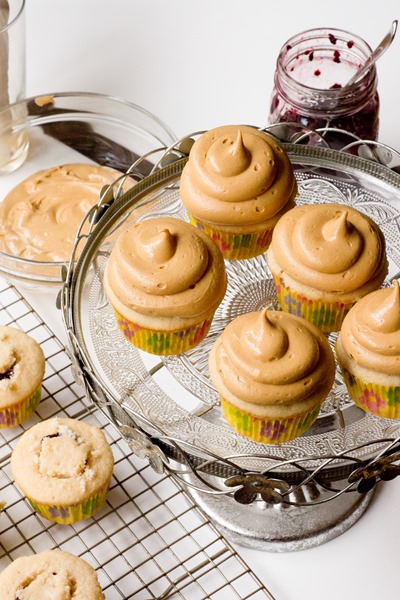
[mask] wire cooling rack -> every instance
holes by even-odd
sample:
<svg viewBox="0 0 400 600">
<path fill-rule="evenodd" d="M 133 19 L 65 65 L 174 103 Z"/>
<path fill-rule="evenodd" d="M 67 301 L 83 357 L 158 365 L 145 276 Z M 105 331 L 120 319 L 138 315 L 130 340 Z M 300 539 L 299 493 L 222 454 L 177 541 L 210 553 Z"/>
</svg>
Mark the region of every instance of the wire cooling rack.
<svg viewBox="0 0 400 600">
<path fill-rule="evenodd" d="M 20 426 L 0 430 L 0 501 L 7 503 L 0 517 L 0 571 L 18 557 L 58 548 L 82 557 L 95 568 L 107 600 L 133 599 L 140 600 L 179 598 L 194 600 L 274 599 L 272 595 L 255 576 L 246 564 L 170 476 L 156 474 L 147 462 L 136 457 L 103 413 L 89 404 L 73 379 L 70 361 L 61 343 L 16 289 L 0 279 L 0 325 L 9 325 L 22 329 L 40 344 L 46 356 L 46 370 L 43 383 L 42 400 L 34 416 Z M 115 460 L 115 467 L 106 506 L 93 517 L 73 525 L 54 524 L 38 516 L 14 484 L 10 469 L 10 455 L 21 434 L 38 421 L 56 416 L 82 419 L 103 429 L 112 447 Z"/>
</svg>

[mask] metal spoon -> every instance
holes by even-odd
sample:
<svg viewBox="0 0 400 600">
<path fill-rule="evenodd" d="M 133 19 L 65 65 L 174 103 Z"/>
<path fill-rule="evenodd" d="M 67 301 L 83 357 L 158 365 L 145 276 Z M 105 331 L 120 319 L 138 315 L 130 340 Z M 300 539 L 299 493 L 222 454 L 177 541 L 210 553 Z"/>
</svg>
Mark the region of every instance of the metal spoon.
<svg viewBox="0 0 400 600">
<path fill-rule="evenodd" d="M 358 80 L 382 55 L 390 46 L 395 36 L 398 24 L 398 20 L 394 20 L 392 24 L 391 29 L 385 36 L 380 43 L 367 59 L 363 66 L 359 68 L 356 72 L 345 85 L 344 87 L 350 86 Z"/>
</svg>

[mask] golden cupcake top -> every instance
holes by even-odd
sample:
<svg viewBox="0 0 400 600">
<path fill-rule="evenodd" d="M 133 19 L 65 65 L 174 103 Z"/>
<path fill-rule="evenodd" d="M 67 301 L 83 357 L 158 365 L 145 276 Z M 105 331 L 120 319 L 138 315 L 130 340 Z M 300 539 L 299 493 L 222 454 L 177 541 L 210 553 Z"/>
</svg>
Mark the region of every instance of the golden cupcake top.
<svg viewBox="0 0 400 600">
<path fill-rule="evenodd" d="M 20 557 L 16 559 L 0 573 L 0 596 L 2 600 L 104 600 L 104 595 L 100 587 L 95 570 L 84 560 L 67 552 L 59 550 L 49 550 L 33 555 Z"/>
<path fill-rule="evenodd" d="M 356 363 L 365 368 L 389 375 L 400 375 L 400 298 L 399 281 L 393 280 L 393 287 L 380 289 L 367 295 L 357 302 L 345 317 L 340 334 L 343 346 L 347 353 Z"/>
<path fill-rule="evenodd" d="M 384 237 L 379 227 L 366 215 L 351 207 L 334 203 L 299 205 L 282 216 L 275 228 L 272 238 L 271 249 L 276 260 L 283 271 L 301 283 L 326 292 L 344 293 L 353 291 L 377 277 L 383 279 L 387 271 L 387 264 Z"/>
<path fill-rule="evenodd" d="M 39 171 L 26 179 L 13 188 L 0 204 L 0 252 L 27 259 L 50 262 L 57 261 L 69 261 L 77 232 L 83 218 L 92 207 L 98 203 L 103 186 L 112 184 L 122 174 L 116 170 L 97 165 L 76 163 L 62 165 Z M 124 189 L 131 187 L 132 183 L 124 182 Z"/>
<path fill-rule="evenodd" d="M 115 298 L 128 309 L 149 315 L 172 317 L 200 315 L 219 305 L 225 293 L 227 284 L 225 266 L 221 252 L 214 243 L 203 233 L 188 223 L 175 217 L 149 219 L 138 222 L 121 233 L 117 240 L 107 263 L 104 284 L 111 301 Z"/>
<path fill-rule="evenodd" d="M 45 359 L 43 351 L 38 343 L 30 336 L 24 332 L 14 327 L 8 326 L 0 326 L 0 407 L 5 408 L 10 405 L 14 405 L 19 400 L 25 400 L 40 385 L 44 375 L 45 367 Z"/>
<path fill-rule="evenodd" d="M 259 405 L 273 405 L 290 403 L 305 399 L 320 389 L 332 386 L 335 368 L 333 353 L 326 338 L 315 326 L 299 317 L 279 311 L 266 310 L 244 314 L 231 321 L 216 342 L 212 350 L 214 365 L 225 386 L 233 396 L 243 401 Z"/>
<path fill-rule="evenodd" d="M 98 427 L 79 420 L 66 418 L 54 418 L 39 423 L 27 430 L 19 440 L 12 454 L 11 461 L 12 473 L 17 484 L 27 496 L 42 504 L 66 505 L 80 502 L 83 498 L 88 497 L 103 483 L 108 484 L 114 467 L 113 454 L 104 434 Z"/>
<path fill-rule="evenodd" d="M 269 219 L 278 213 L 297 194 L 297 185 L 291 164 L 281 145 L 271 136 L 253 127 L 240 125 L 227 125 L 210 130 L 197 139 L 191 149 L 188 161 L 183 170 L 180 182 L 180 192 L 182 201 L 189 213 L 207 222 L 234 225 L 258 224 Z"/>
</svg>

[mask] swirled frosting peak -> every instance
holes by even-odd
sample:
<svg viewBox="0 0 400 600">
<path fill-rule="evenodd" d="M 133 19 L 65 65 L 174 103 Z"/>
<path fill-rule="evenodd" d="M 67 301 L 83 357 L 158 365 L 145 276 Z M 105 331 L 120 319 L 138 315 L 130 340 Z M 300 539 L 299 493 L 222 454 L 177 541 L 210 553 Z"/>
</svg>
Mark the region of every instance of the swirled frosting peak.
<svg viewBox="0 0 400 600">
<path fill-rule="evenodd" d="M 180 185 L 181 199 L 188 211 L 197 217 L 211 223 L 242 225 L 262 223 L 277 214 L 296 194 L 297 186 L 292 167 L 287 155 L 276 140 L 264 132 L 249 126 L 230 125 L 215 128 L 203 134 L 192 146 L 188 161 L 183 170 Z"/>
<path fill-rule="evenodd" d="M 297 206 L 282 216 L 274 231 L 271 247 L 276 260 L 282 269 L 290 276 L 306 285 L 328 292 L 350 292 L 360 287 L 365 283 L 380 275 L 384 277 L 387 267 L 384 238 L 379 228 L 371 219 L 354 208 L 334 203 Z"/>
<path fill-rule="evenodd" d="M 178 218 L 154 218 L 138 222 L 120 234 L 107 263 L 105 283 L 107 291 L 114 295 L 126 307 L 144 314 L 163 316 L 191 316 L 200 314 L 219 304 L 226 290 L 226 274 L 222 254 L 213 242 L 204 234 L 191 225 L 179 219 Z"/>
<path fill-rule="evenodd" d="M 393 280 L 393 288 L 383 288 L 369 294 L 357 302 L 347 315 L 343 323 L 341 333 L 341 340 L 344 348 L 349 356 L 357 362 L 362 367 L 390 375 L 400 375 L 400 293 L 398 280 Z"/>
<path fill-rule="evenodd" d="M 230 393 L 243 401 L 261 405 L 290 403 L 307 398 L 320 389 L 325 388 L 326 384 L 332 385 L 332 375 L 334 371 L 334 360 L 332 351 L 325 337 L 316 327 L 300 318 L 280 311 L 265 311 L 244 314 L 231 321 L 215 344 L 213 351 L 217 373 Z"/>
</svg>

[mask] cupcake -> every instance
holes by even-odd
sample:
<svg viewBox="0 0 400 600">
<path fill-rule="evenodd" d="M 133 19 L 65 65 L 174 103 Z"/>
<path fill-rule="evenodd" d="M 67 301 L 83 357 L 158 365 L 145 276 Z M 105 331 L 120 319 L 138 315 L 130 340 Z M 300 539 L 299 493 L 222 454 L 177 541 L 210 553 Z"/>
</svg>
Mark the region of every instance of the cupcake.
<svg viewBox="0 0 400 600">
<path fill-rule="evenodd" d="M 297 206 L 284 215 L 275 228 L 270 248 L 267 253 L 268 266 L 273 276 L 279 302 L 283 310 L 307 319 L 326 333 L 340 330 L 343 319 L 352 306 L 362 297 L 381 286 L 388 271 L 384 237 L 379 227 L 367 216 L 355 209 L 344 205 L 332 203 Z"/>
<path fill-rule="evenodd" d="M 210 376 L 220 396 L 224 415 L 229 424 L 240 434 L 256 442 L 275 444 L 292 440 L 306 431 L 317 418 L 321 405 L 332 387 L 335 375 L 335 362 L 333 352 L 326 338 L 318 328 L 301 318 L 281 311 L 266 310 L 244 314 L 231 321 L 212 347 L 209 358 Z"/>
<path fill-rule="evenodd" d="M 357 302 L 345 318 L 336 343 L 336 356 L 350 397 L 362 409 L 377 416 L 387 418 L 400 418 L 400 294 L 398 280 L 393 280 L 393 287 L 380 289 L 369 294 Z"/>
<path fill-rule="evenodd" d="M 203 233 L 185 221 L 175 218 L 156 218 L 138 222 L 124 231 L 118 238 L 107 262 L 104 278 L 104 287 L 115 314 L 118 325 L 126 339 L 138 348 L 153 354 L 164 355 L 179 354 L 197 346 L 208 333 L 214 313 L 224 296 L 227 285 L 227 277 L 222 254 L 214 243 Z"/>
<path fill-rule="evenodd" d="M 35 511 L 48 520 L 63 524 L 69 524 L 88 518 L 101 508 L 105 502 L 114 463 L 111 449 L 102 431 L 97 427 L 78 420 L 65 418 L 53 418 L 37 424 L 25 432 L 19 440 L 11 456 L 11 468 L 15 482 L 26 496 Z"/>
<path fill-rule="evenodd" d="M 104 600 L 105 598 L 99 584 L 96 572 L 85 560 L 67 552 L 59 550 L 49 550 L 33 555 L 20 557 L 16 559 L 0 573 L 0 596 L 2 600 L 46 599 L 59 600 Z"/>
<path fill-rule="evenodd" d="M 258 129 L 249 126 L 234 125 L 215 128 L 203 134 L 192 146 L 188 161 L 183 170 L 180 182 L 180 196 L 192 223 L 207 234 L 220 248 L 225 259 L 246 259 L 262 254 L 270 244 L 273 228 L 284 212 L 294 206 L 294 199 L 297 193 L 297 185 L 292 166 L 287 155 L 281 146 L 273 137 Z"/>
<path fill-rule="evenodd" d="M 16 426 L 26 420 L 35 410 L 41 400 L 41 387 L 45 369 L 45 359 L 44 354 L 40 346 L 32 337 L 20 330 L 10 326 L 0 326 L 0 428 Z"/>
</svg>

